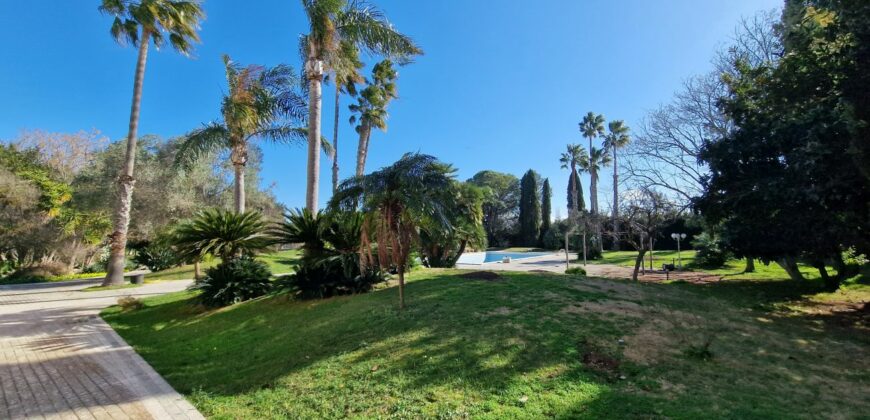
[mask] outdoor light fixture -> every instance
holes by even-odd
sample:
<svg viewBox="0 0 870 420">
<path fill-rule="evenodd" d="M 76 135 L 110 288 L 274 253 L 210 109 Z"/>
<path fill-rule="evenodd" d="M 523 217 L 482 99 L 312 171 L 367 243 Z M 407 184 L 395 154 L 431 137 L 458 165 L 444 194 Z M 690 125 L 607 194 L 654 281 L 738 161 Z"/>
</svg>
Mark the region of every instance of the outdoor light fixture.
<svg viewBox="0 0 870 420">
<path fill-rule="evenodd" d="M 685 239 L 687 235 L 684 233 L 671 233 L 671 238 L 676 240 L 677 242 L 678 254 L 678 266 L 680 270 L 682 270 L 681 253 L 680 241 Z"/>
</svg>

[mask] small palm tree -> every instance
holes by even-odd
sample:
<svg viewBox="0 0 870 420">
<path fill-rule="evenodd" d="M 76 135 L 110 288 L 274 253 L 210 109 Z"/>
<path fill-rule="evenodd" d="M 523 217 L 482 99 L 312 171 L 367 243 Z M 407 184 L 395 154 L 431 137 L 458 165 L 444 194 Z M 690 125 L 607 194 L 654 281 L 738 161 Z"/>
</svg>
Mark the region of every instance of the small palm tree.
<svg viewBox="0 0 870 420">
<path fill-rule="evenodd" d="M 246 212 L 240 213 L 215 209 L 202 211 L 189 221 L 181 223 L 175 230 L 172 237 L 172 242 L 182 256 L 193 259 L 198 259 L 207 254 L 217 255 L 225 262 L 245 255 L 252 256 L 268 248 L 274 243 L 267 231 L 268 227 L 258 212 Z"/>
<path fill-rule="evenodd" d="M 392 165 L 366 175 L 344 180 L 329 204 L 335 210 L 360 210 L 363 216 L 360 247 L 361 265 L 365 267 L 378 266 L 384 268 L 395 267 L 399 276 L 399 303 L 401 309 L 405 306 L 404 296 L 405 272 L 412 245 L 417 241 L 419 228 L 425 224 L 444 231 L 452 231 L 453 193 L 452 185 L 455 171 L 451 166 L 440 162 L 433 156 L 414 153 L 408 153 Z M 376 248 L 377 258 L 373 255 L 372 249 Z"/>
<path fill-rule="evenodd" d="M 387 128 L 386 122 L 388 115 L 386 108 L 390 101 L 397 97 L 396 80 L 398 75 L 392 65 L 391 61 L 387 59 L 376 64 L 373 69 L 372 80 L 366 88 L 362 90 L 357 104 L 350 104 L 349 108 L 354 114 L 350 119 L 351 124 L 359 122 L 356 128 L 359 138 L 356 171 L 357 176 L 363 176 L 372 128 L 377 128 L 385 132 Z"/>
<path fill-rule="evenodd" d="M 365 2 L 356 0 L 302 0 L 302 5 L 308 18 L 309 32 L 300 38 L 300 52 L 305 63 L 304 72 L 308 82 L 309 101 L 308 138 L 308 159 L 306 193 L 306 208 L 313 212 L 317 211 L 320 166 L 321 110 L 322 85 L 324 74 L 330 70 L 327 66 L 336 62 L 333 56 L 340 53 L 345 43 L 361 51 L 404 60 L 423 53 L 411 39 L 395 30 L 380 10 Z"/>
<path fill-rule="evenodd" d="M 232 61 L 227 54 L 223 58 L 229 90 L 223 99 L 221 109 L 224 121 L 210 123 L 188 134 L 176 153 L 176 165 L 188 169 L 198 158 L 222 149 L 229 149 L 231 162 L 234 169 L 234 195 L 235 211 L 241 213 L 245 211 L 245 172 L 250 142 L 256 139 L 265 139 L 281 143 L 304 142 L 307 137 L 307 129 L 292 123 L 303 121 L 305 116 L 305 99 L 295 93 L 296 80 L 294 71 L 290 66 L 281 65 L 271 68 L 253 65 L 243 67 Z"/>
<path fill-rule="evenodd" d="M 187 56 L 192 49 L 192 44 L 198 41 L 197 29 L 204 14 L 198 2 L 179 0 L 102 0 L 99 11 L 114 17 L 110 32 L 113 38 L 122 45 L 126 43 L 139 48 L 134 80 L 133 96 L 124 164 L 118 179 L 119 192 L 114 213 L 113 232 L 110 237 L 110 257 L 103 285 L 123 284 L 124 261 L 134 181 L 134 165 L 137 146 L 137 136 L 140 107 L 145 70 L 149 45 L 153 42 L 158 49 L 167 39 L 175 50 Z"/>
<path fill-rule="evenodd" d="M 580 144 L 568 144 L 566 152 L 561 153 L 560 161 L 562 169 L 569 169 L 568 198 L 568 207 L 569 213 L 576 211 L 582 211 L 585 207 L 584 200 L 582 194 L 582 187 L 577 169 L 581 163 L 589 159 L 585 149 Z"/>
<path fill-rule="evenodd" d="M 618 223 L 618 210 L 619 206 L 617 152 L 618 150 L 627 146 L 630 140 L 629 134 L 629 129 L 622 120 L 615 120 L 608 123 L 608 133 L 605 137 L 604 147 L 611 151 L 613 170 L 613 190 L 612 225 L 614 238 L 617 239 Z M 618 240 L 614 240 L 614 250 L 618 249 Z"/>
</svg>

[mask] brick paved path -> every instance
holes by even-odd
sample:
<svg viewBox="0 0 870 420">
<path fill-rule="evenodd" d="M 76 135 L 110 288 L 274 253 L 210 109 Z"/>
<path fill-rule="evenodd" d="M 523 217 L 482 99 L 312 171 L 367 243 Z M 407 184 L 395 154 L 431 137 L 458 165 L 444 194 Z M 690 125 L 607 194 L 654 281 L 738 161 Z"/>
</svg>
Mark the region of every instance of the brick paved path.
<svg viewBox="0 0 870 420">
<path fill-rule="evenodd" d="M 115 303 L 118 297 L 129 295 L 139 297 L 182 290 L 189 285 L 189 281 L 174 281 L 149 284 L 136 288 L 83 293 L 80 289 L 99 283 L 97 280 L 58 283 L 9 286 L 0 286 L 0 401 L 0 419 L 129 419 L 202 419 L 200 413 L 168 384 L 98 316 L 100 310 Z"/>
</svg>

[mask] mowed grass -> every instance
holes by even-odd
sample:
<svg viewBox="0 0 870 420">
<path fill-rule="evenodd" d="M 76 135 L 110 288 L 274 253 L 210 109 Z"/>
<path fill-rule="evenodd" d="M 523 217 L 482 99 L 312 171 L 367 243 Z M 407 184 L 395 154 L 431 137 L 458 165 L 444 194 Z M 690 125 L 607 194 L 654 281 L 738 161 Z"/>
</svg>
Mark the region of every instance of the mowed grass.
<svg viewBox="0 0 870 420">
<path fill-rule="evenodd" d="M 766 265 L 759 260 L 755 260 L 755 272 L 745 273 L 745 259 L 731 259 L 723 267 L 715 269 L 703 269 L 694 267 L 695 250 L 684 250 L 679 253 L 684 269 L 720 275 L 727 279 L 738 280 L 776 280 L 786 278 L 787 274 L 781 267 L 774 263 Z M 611 264 L 629 267 L 634 267 L 637 251 L 605 251 L 600 259 L 587 261 L 591 264 Z M 678 252 L 674 250 L 656 250 L 653 254 L 653 267 L 658 270 L 663 264 L 678 263 Z M 818 271 L 814 268 L 803 264 L 799 264 L 799 269 L 807 279 L 815 279 L 819 277 Z M 649 267 L 649 252 L 644 258 L 645 267 Z"/>
<path fill-rule="evenodd" d="M 411 274 L 407 290 L 408 308 L 399 312 L 395 286 L 367 294 L 314 301 L 293 301 L 284 296 L 265 298 L 209 312 L 192 304 L 190 291 L 146 299 L 144 309 L 127 312 L 111 307 L 102 315 L 150 364 L 207 416 L 217 418 L 324 418 L 349 417 L 439 418 L 786 418 L 861 418 L 870 412 L 867 328 L 828 315 L 791 311 L 780 305 L 820 290 L 820 282 L 809 282 L 805 289 L 790 288 L 789 281 L 729 281 L 722 284 L 746 283 L 741 287 L 721 290 L 713 286 L 651 284 L 531 273 L 505 273 L 500 281 L 464 279 L 456 270 L 421 270 Z M 769 305 L 756 303 L 770 292 Z"/>
<path fill-rule="evenodd" d="M 260 255 L 257 259 L 266 263 L 269 267 L 273 274 L 285 274 L 293 271 L 293 264 L 295 260 L 299 258 L 300 254 L 299 250 L 285 250 L 273 253 Z M 150 280 L 181 280 L 194 278 L 194 266 L 189 264 L 153 273 L 146 274 L 146 278 Z M 213 267 L 220 263 L 220 258 L 214 258 L 201 264 L 203 275 L 207 268 Z"/>
</svg>

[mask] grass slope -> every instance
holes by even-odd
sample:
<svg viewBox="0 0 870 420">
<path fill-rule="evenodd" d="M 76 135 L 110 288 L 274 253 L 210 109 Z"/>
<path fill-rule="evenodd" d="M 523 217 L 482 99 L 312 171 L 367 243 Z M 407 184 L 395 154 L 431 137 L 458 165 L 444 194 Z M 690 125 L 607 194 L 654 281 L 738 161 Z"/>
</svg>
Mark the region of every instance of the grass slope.
<svg viewBox="0 0 870 420">
<path fill-rule="evenodd" d="M 727 282 L 723 292 L 713 286 L 642 284 L 545 274 L 505 273 L 499 282 L 462 279 L 457 271 L 422 270 L 411 275 L 408 309 L 398 312 L 396 288 L 387 288 L 368 294 L 317 301 L 288 301 L 286 297 L 271 297 L 208 312 L 190 304 L 191 293 L 179 293 L 145 300 L 146 308 L 126 313 L 111 307 L 102 316 L 179 391 L 185 394 L 205 415 L 216 418 L 459 417 L 494 418 L 564 417 L 782 418 L 861 417 L 870 411 L 868 372 L 868 334 L 816 314 L 775 310 L 775 305 L 818 291 L 818 282 L 808 282 L 802 290 L 784 282 Z"/>
</svg>

